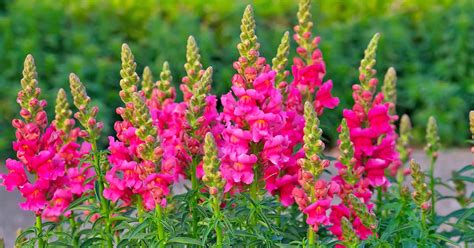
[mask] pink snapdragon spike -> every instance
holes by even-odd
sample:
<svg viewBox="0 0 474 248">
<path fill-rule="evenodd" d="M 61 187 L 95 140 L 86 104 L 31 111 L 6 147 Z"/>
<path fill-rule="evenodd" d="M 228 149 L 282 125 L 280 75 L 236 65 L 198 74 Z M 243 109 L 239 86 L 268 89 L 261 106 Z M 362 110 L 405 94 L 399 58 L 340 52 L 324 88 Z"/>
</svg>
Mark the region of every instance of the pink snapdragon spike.
<svg viewBox="0 0 474 248">
<path fill-rule="evenodd" d="M 306 222 L 311 228 L 313 232 L 317 232 L 321 226 L 325 226 L 329 224 L 329 216 L 327 212 L 330 208 L 333 197 L 339 193 L 340 189 L 339 185 L 332 181 L 328 182 L 320 177 L 323 172 L 329 165 L 329 161 L 321 158 L 325 146 L 321 139 L 322 137 L 322 131 L 319 126 L 319 120 L 313 106 L 310 102 L 306 102 L 304 109 L 305 125 L 304 130 L 304 145 L 303 147 L 305 158 L 299 159 L 298 163 L 300 166 L 298 173 L 298 186 L 294 188 L 291 192 L 299 208 L 306 216 Z M 314 245 L 314 238 L 309 238 L 310 245 Z"/>
<path fill-rule="evenodd" d="M 330 229 L 338 238 L 342 238 L 340 230 L 341 217 L 347 218 L 351 223 L 360 239 L 365 239 L 372 234 L 371 228 L 360 224 L 360 218 L 349 202 L 348 197 L 351 193 L 371 210 L 374 206 L 370 202 L 374 188 L 388 186 L 388 181 L 384 174 L 386 170 L 392 163 L 397 163 L 398 157 L 395 145 L 397 135 L 391 122 L 394 118 L 389 115 L 390 104 L 382 102 L 384 98 L 381 93 L 376 94 L 377 79 L 373 77 L 375 73 L 373 67 L 375 63 L 375 51 L 379 37 L 377 33 L 370 43 L 361 62 L 359 79 L 362 83 L 353 86 L 353 96 L 355 103 L 351 110 L 345 109 L 343 113 L 344 119 L 341 125 L 339 145 L 341 154 L 336 165 L 339 174 L 332 179 L 341 185 L 341 191 L 340 196 L 342 201 L 339 205 L 332 208 L 331 217 L 333 225 Z"/>
<path fill-rule="evenodd" d="M 259 56 L 259 45 L 255 32 L 255 22 L 253 18 L 252 9 L 248 6 L 243 16 L 241 28 L 241 43 L 237 46 L 241 57 L 233 64 L 237 72 L 232 79 L 232 91 L 222 97 L 223 111 L 220 116 L 225 127 L 221 134 L 221 141 L 218 140 L 220 155 L 222 160 L 221 173 L 226 182 L 225 191 L 236 192 L 255 184 L 255 189 L 263 185 L 271 194 L 278 194 L 285 205 L 291 205 L 294 201 L 291 196 L 292 189 L 297 182 L 297 167 L 293 152 L 294 144 L 289 142 L 294 129 L 289 114 L 284 111 L 283 98 L 280 90 L 275 87 L 275 80 L 276 72 L 270 69 L 264 58 Z M 304 123 L 301 117 L 298 121 L 300 126 Z"/>
<path fill-rule="evenodd" d="M 373 77 L 375 73 L 373 67 L 375 63 L 375 51 L 379 35 L 376 34 L 370 43 L 360 67 L 360 75 L 361 85 L 357 84 L 353 86 L 353 96 L 355 103 L 351 110 L 344 109 L 343 114 L 347 121 L 347 125 L 350 131 L 351 142 L 353 142 L 355 151 L 356 167 L 360 167 L 364 169 L 363 177 L 368 179 L 372 187 L 388 186 L 388 181 L 385 176 L 385 169 L 394 163 L 398 163 L 398 154 L 395 148 L 397 136 L 395 129 L 391 122 L 393 118 L 390 114 L 390 104 L 384 101 L 384 97 L 382 93 L 376 94 L 377 79 Z"/>
<path fill-rule="evenodd" d="M 136 66 L 133 55 L 129 47 L 125 43 L 122 47 L 122 68 L 121 73 L 122 79 L 120 82 L 121 87 L 120 96 L 126 107 L 117 108 L 117 113 L 122 116 L 123 121 L 117 121 L 114 126 L 116 133 L 117 140 L 113 137 L 109 137 L 109 146 L 110 154 L 108 158 L 112 168 L 106 172 L 105 178 L 109 185 L 104 191 L 104 197 L 114 202 L 121 200 L 124 205 L 130 205 L 135 199 L 140 206 L 144 206 L 147 211 L 153 209 L 157 206 L 162 206 L 166 205 L 166 197 L 169 193 L 169 187 L 174 176 L 174 167 L 170 168 L 162 166 L 157 166 L 161 160 L 163 153 L 163 149 L 159 146 L 160 140 L 157 136 L 157 128 L 154 124 L 150 112 L 150 108 L 147 102 L 146 94 L 137 93 L 137 85 L 139 78 L 135 71 Z M 166 100 L 158 99 L 155 103 L 159 106 Z"/>
<path fill-rule="evenodd" d="M 324 77 L 326 73 L 326 67 L 322 53 L 318 46 L 320 42 L 320 36 L 313 37 L 311 30 L 313 26 L 310 10 L 311 6 L 311 1 L 300 1 L 297 15 L 299 24 L 294 27 L 295 34 L 292 36 L 298 45 L 296 51 L 299 57 L 294 58 L 291 70 L 293 76 L 293 80 L 287 87 L 283 87 L 284 94 L 288 99 L 287 108 L 303 113 L 303 104 L 307 101 L 313 102 L 316 111 L 320 116 L 325 108 L 334 109 L 339 103 L 338 97 L 333 97 L 331 92 L 333 85 L 331 80 L 324 82 Z"/>
<path fill-rule="evenodd" d="M 74 120 L 70 118 L 71 114 L 64 90 L 59 91 L 56 107 L 56 118 L 50 126 L 43 108 L 47 105 L 45 100 L 38 100 L 41 90 L 37 87 L 36 70 L 33 57 L 29 54 L 25 61 L 22 82 L 22 89 L 19 93 L 17 101 L 21 107 L 20 114 L 23 120 L 15 119 L 12 123 L 16 130 L 16 140 L 13 144 L 13 148 L 16 152 L 18 160 L 9 159 L 5 162 L 9 173 L 1 176 L 2 184 L 9 191 L 17 188 L 26 200 L 19 205 L 22 209 L 32 211 L 46 219 L 55 221 L 68 213 L 64 212 L 74 198 L 79 197 L 91 188 L 92 180 L 85 181 L 94 175 L 87 169 L 87 164 L 80 165 L 81 158 L 90 151 L 89 145 L 85 142 L 81 145 L 77 140 L 80 130 L 74 127 Z M 83 170 L 79 176 L 74 172 L 78 170 Z"/>
</svg>

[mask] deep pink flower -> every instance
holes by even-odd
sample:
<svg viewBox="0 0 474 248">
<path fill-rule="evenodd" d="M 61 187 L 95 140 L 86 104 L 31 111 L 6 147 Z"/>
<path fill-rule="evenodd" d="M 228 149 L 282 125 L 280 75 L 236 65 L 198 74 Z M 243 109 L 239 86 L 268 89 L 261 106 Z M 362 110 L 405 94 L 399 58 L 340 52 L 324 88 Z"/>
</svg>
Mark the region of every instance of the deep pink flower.
<svg viewBox="0 0 474 248">
<path fill-rule="evenodd" d="M 67 170 L 67 174 L 70 181 L 69 184 L 69 188 L 73 194 L 78 195 L 80 195 L 84 193 L 93 188 L 93 182 L 91 179 L 87 184 L 86 180 L 94 176 L 94 174 L 95 174 L 91 168 L 87 168 L 88 164 L 84 164 L 82 168 L 76 167 L 70 168 Z"/>
<path fill-rule="evenodd" d="M 0 175 L 2 180 L 3 178 L 2 184 L 6 189 L 7 191 L 11 191 L 15 188 L 19 187 L 25 184 L 28 180 L 23 164 L 21 162 L 11 159 L 7 159 L 6 164 L 6 166 L 8 170 L 8 174 L 2 175 Z"/>
<path fill-rule="evenodd" d="M 379 104 L 370 109 L 368 113 L 368 120 L 370 124 L 371 129 L 376 133 L 378 134 L 382 134 L 390 131 L 392 128 L 390 124 L 391 119 L 389 115 L 389 110 L 388 105 L 383 105 Z"/>
<path fill-rule="evenodd" d="M 339 100 L 337 97 L 333 97 L 331 92 L 333 85 L 332 80 L 329 80 L 323 84 L 319 89 L 316 94 L 316 96 L 314 104 L 315 109 L 318 114 L 321 114 L 325 107 L 326 108 L 332 109 L 334 108 L 339 104 Z"/>
<path fill-rule="evenodd" d="M 20 203 L 20 207 L 25 210 L 37 212 L 43 210 L 47 203 L 46 194 L 49 187 L 49 182 L 45 180 L 37 180 L 34 184 L 26 183 L 19 189 L 23 197 L 25 197 L 27 201 Z"/>
<path fill-rule="evenodd" d="M 306 223 L 309 225 L 313 226 L 313 229 L 317 232 L 319 225 L 328 225 L 329 223 L 329 219 L 326 213 L 326 211 L 330 208 L 331 200 L 329 199 L 321 199 L 323 200 L 318 200 L 307 207 L 302 211 L 306 214 L 307 214 L 308 218 L 306 219 Z"/>
<path fill-rule="evenodd" d="M 253 167 L 257 160 L 257 157 L 253 154 L 250 155 L 246 154 L 240 154 L 230 153 L 229 158 L 230 162 L 226 163 L 223 167 L 221 172 L 223 176 L 226 180 L 228 184 L 236 183 L 240 183 L 242 182 L 246 184 L 251 184 L 254 178 Z"/>
<path fill-rule="evenodd" d="M 316 63 L 315 64 L 309 65 L 302 68 L 298 68 L 297 66 L 292 66 L 292 71 L 294 78 L 295 84 L 299 89 L 304 91 L 309 90 L 312 94 L 315 88 L 321 85 L 323 76 L 325 75 L 325 69 L 322 63 Z"/>
<path fill-rule="evenodd" d="M 68 216 L 70 213 L 70 211 L 64 212 L 72 201 L 73 200 L 73 196 L 71 191 L 64 189 L 60 189 L 56 190 L 52 199 L 44 210 L 42 216 L 47 219 L 55 221 L 59 217 L 63 215 Z"/>
</svg>

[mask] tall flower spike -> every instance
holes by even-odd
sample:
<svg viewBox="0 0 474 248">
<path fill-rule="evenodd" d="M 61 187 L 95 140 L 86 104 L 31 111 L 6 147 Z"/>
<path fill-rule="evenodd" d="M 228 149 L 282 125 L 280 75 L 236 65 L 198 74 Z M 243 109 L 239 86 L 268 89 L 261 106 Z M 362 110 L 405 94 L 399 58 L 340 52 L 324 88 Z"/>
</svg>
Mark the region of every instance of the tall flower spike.
<svg viewBox="0 0 474 248">
<path fill-rule="evenodd" d="M 204 110 L 206 106 L 206 102 L 205 99 L 207 94 L 210 90 L 212 79 L 213 71 L 212 67 L 208 67 L 203 74 L 201 79 L 197 83 L 194 87 L 192 96 L 189 103 L 189 107 L 186 114 L 186 117 L 190 125 L 193 130 L 197 130 L 199 127 L 199 120 L 202 115 Z"/>
<path fill-rule="evenodd" d="M 472 135 L 472 140 L 474 140 L 474 110 L 471 110 L 469 114 L 470 126 L 470 131 Z"/>
<path fill-rule="evenodd" d="M 323 161 L 321 161 L 320 156 L 324 150 L 325 146 L 321 139 L 322 135 L 322 131 L 319 127 L 319 120 L 313 106 L 310 102 L 306 102 L 304 108 L 304 116 L 305 120 L 304 135 L 303 139 L 304 141 L 304 146 L 303 146 L 307 159 L 303 164 L 304 169 L 312 173 L 314 178 L 318 178 L 324 170 L 325 168 Z"/>
<path fill-rule="evenodd" d="M 162 100 L 164 101 L 164 100 L 172 96 L 171 87 L 172 77 L 170 69 L 169 64 L 166 60 L 163 64 L 161 73 L 160 74 L 160 79 L 156 84 L 157 88 L 165 95 Z"/>
<path fill-rule="evenodd" d="M 151 70 L 147 65 L 144 69 L 142 77 L 141 85 L 141 89 L 146 99 L 150 99 L 154 86 L 153 76 Z"/>
<path fill-rule="evenodd" d="M 139 93 L 135 92 L 132 96 L 133 110 L 133 116 L 132 123 L 136 130 L 136 135 L 146 143 L 140 145 L 142 149 L 138 149 L 142 159 L 157 162 L 159 159 L 154 151 L 157 146 L 157 130 L 153 123 L 149 110 L 143 98 Z"/>
<path fill-rule="evenodd" d="M 359 198 L 352 194 L 349 195 L 349 200 L 353 207 L 352 207 L 361 221 L 364 226 L 371 229 L 374 232 L 377 226 L 377 220 L 375 214 L 371 213 L 368 208 L 367 205 L 362 202 Z"/>
<path fill-rule="evenodd" d="M 428 188 L 427 184 L 425 182 L 425 174 L 421 171 L 420 167 L 421 166 L 417 163 L 412 159 L 410 162 L 411 175 L 413 179 L 412 184 L 414 191 L 412 195 L 413 199 L 417 206 L 421 208 L 424 211 L 428 211 L 430 208 L 430 202 L 429 204 L 430 197 L 432 193 Z"/>
<path fill-rule="evenodd" d="M 138 74 L 136 72 L 136 64 L 134 60 L 134 57 L 128 45 L 124 43 L 122 46 L 121 56 L 122 66 L 120 73 L 121 77 L 120 84 L 122 90 L 120 92 L 120 96 L 122 100 L 125 104 L 132 102 L 132 97 L 133 93 L 137 91 L 137 84 L 139 80 Z"/>
<path fill-rule="evenodd" d="M 437 157 L 440 146 L 440 139 L 438 133 L 438 129 L 437 125 L 436 120 L 433 116 L 431 116 L 428 121 L 426 132 L 426 141 L 427 143 L 425 147 L 425 151 L 428 156 L 433 159 L 436 159 Z"/>
<path fill-rule="evenodd" d="M 72 97 L 73 95 L 74 104 L 80 112 L 75 113 L 74 116 L 81 124 L 85 128 L 87 133 L 86 138 L 85 136 L 86 141 L 90 142 L 99 138 L 99 135 L 103 125 L 101 122 L 97 123 L 96 118 L 99 109 L 95 106 L 91 107 L 89 106 L 91 101 L 90 97 L 87 94 L 85 87 L 75 73 L 71 73 L 69 77 L 71 91 Z"/>
<path fill-rule="evenodd" d="M 400 122 L 399 137 L 397 141 L 397 151 L 399 152 L 400 156 L 400 161 L 404 164 L 409 161 L 411 151 L 410 148 L 410 144 L 413 137 L 411 132 L 412 128 L 410 119 L 408 115 L 404 114 L 402 117 Z"/>
<path fill-rule="evenodd" d="M 356 233 L 355 232 L 351 223 L 346 217 L 342 217 L 341 222 L 342 233 L 343 239 L 342 243 L 346 246 L 344 247 L 358 247 L 358 245 L 360 241 Z"/>
<path fill-rule="evenodd" d="M 202 65 L 200 61 L 201 56 L 200 55 L 198 46 L 193 36 L 189 36 L 188 41 L 187 39 L 186 55 L 186 59 L 187 61 L 184 66 L 187 74 L 187 79 L 189 80 L 187 83 L 189 87 L 191 91 L 195 83 L 197 83 L 200 79 L 200 72 L 202 69 Z"/>
<path fill-rule="evenodd" d="M 186 52 L 186 62 L 184 66 L 187 74 L 182 80 L 183 84 L 180 85 L 180 88 L 183 93 L 183 97 L 185 102 L 189 102 L 192 97 L 193 97 L 193 93 L 195 86 L 200 80 L 203 74 L 202 65 L 200 61 L 200 57 L 199 50 L 198 46 L 193 36 L 189 36 L 187 43 Z"/>
<path fill-rule="evenodd" d="M 373 68 L 376 63 L 376 51 L 380 35 L 379 33 L 376 33 L 371 40 L 367 48 L 364 53 L 364 57 L 361 61 L 359 69 L 360 78 L 359 79 L 363 88 L 363 89 L 371 91 L 375 89 L 375 84 L 371 81 L 376 72 Z"/>
<path fill-rule="evenodd" d="M 27 122 L 31 122 L 36 120 L 38 113 L 42 112 L 44 107 L 46 106 L 46 102 L 44 100 L 40 101 L 38 100 L 41 90 L 38 86 L 37 75 L 36 68 L 33 56 L 29 54 L 26 58 L 24 62 L 23 77 L 21 80 L 21 84 L 22 90 L 19 91 L 18 95 L 17 102 L 21 107 L 20 115 Z M 44 127 L 47 123 L 39 123 Z"/>
<path fill-rule="evenodd" d="M 54 124 L 57 130 L 61 130 L 64 134 L 68 134 L 71 130 L 75 123 L 71 121 L 72 112 L 70 109 L 69 104 L 67 100 L 67 96 L 65 91 L 61 88 L 58 92 L 56 100 L 55 111 L 55 117 Z"/>
<path fill-rule="evenodd" d="M 389 102 L 391 104 L 390 108 L 390 112 L 391 116 L 396 114 L 396 109 L 395 109 L 397 98 L 396 84 L 397 80 L 396 72 L 394 68 L 390 67 L 385 75 L 383 84 L 382 89 L 383 94 L 384 96 L 385 102 Z"/>
<path fill-rule="evenodd" d="M 350 139 L 350 132 L 345 118 L 344 117 L 340 125 L 341 130 L 339 136 L 340 143 L 339 144 L 339 150 L 340 154 L 338 159 L 346 168 L 345 173 L 342 175 L 345 181 L 352 185 L 354 185 L 358 180 L 355 174 L 353 173 L 355 164 L 354 157 L 354 147 L 352 142 Z"/>
<path fill-rule="evenodd" d="M 288 57 L 290 45 L 289 38 L 289 33 L 287 30 L 284 34 L 278 47 L 276 56 L 272 59 L 272 70 L 276 71 L 277 73 L 275 76 L 275 85 L 277 85 L 281 82 L 284 81 L 288 74 L 288 71 L 284 70 L 288 62 Z"/>
<path fill-rule="evenodd" d="M 216 144 L 213 136 L 211 133 L 207 133 L 205 137 L 204 149 L 203 166 L 204 173 L 203 180 L 204 183 L 209 189 L 210 194 L 213 195 L 217 194 L 218 192 L 222 190 L 225 183 L 221 175 L 219 170 L 220 166 L 220 161 L 218 157 L 218 153 Z"/>
<path fill-rule="evenodd" d="M 241 23 L 241 32 L 240 36 L 241 42 L 237 46 L 240 56 L 246 59 L 245 63 L 242 63 L 242 67 L 245 68 L 255 63 L 258 57 L 258 52 L 260 45 L 257 40 L 257 37 L 255 33 L 255 27 L 256 27 L 253 10 L 252 6 L 248 5 L 245 10 L 243 16 Z"/>
<path fill-rule="evenodd" d="M 312 43 L 311 36 L 311 32 L 313 25 L 311 11 L 311 0 L 299 0 L 299 8 L 297 14 L 298 24 L 295 28 L 296 36 L 295 34 L 295 39 L 300 47 L 304 49 L 304 54 L 306 55 L 304 59 L 309 60 L 311 59 L 312 54 L 314 47 Z"/>
</svg>

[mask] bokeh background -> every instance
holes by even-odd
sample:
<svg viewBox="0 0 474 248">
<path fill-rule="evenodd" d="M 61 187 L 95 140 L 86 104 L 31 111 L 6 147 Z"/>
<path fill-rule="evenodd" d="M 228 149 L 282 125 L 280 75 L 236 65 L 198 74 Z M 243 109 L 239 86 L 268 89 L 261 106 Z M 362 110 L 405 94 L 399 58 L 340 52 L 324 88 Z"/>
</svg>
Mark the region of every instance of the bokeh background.
<svg viewBox="0 0 474 248">
<path fill-rule="evenodd" d="M 73 71 L 80 76 L 94 101 L 101 109 L 99 118 L 105 122 L 106 134 L 112 134 L 111 125 L 117 117 L 114 110 L 120 104 L 119 93 L 120 45 L 126 41 L 134 51 L 140 75 L 144 66 L 149 65 L 157 78 L 163 61 L 169 60 L 177 86 L 184 74 L 185 50 L 186 38 L 194 34 L 200 47 L 204 66 L 212 65 L 215 71 L 213 87 L 213 93 L 220 95 L 228 91 L 233 73 L 232 63 L 238 56 L 236 47 L 239 37 L 240 19 L 246 4 L 254 4 L 257 24 L 257 32 L 261 45 L 261 53 L 270 60 L 274 56 L 282 34 L 293 27 L 296 22 L 297 1 L 291 0 L 224 1 L 220 0 L 77 0 L 2 0 L 0 4 L 0 152 L 1 159 L 11 154 L 10 146 L 14 136 L 11 119 L 18 116 L 19 106 L 14 102 L 19 89 L 23 60 L 28 53 L 33 54 L 36 60 L 40 85 L 46 98 L 50 104 L 48 108 L 51 115 L 57 90 L 62 87 L 68 89 L 68 74 Z M 474 0 L 341 0 L 337 1 L 313 0 L 314 32 L 322 38 L 321 46 L 328 69 L 327 77 L 334 80 L 334 93 L 342 100 L 337 110 L 325 112 L 323 123 L 328 140 L 333 143 L 336 138 L 335 128 L 340 120 L 342 108 L 352 106 L 351 85 L 357 81 L 357 67 L 370 37 L 376 32 L 380 32 L 382 36 L 377 54 L 377 67 L 380 80 L 389 66 L 394 66 L 398 73 L 398 113 L 407 113 L 412 117 L 415 128 L 415 137 L 418 144 L 423 142 L 425 122 L 431 114 L 438 118 L 443 144 L 447 146 L 460 146 L 469 137 L 467 116 L 469 109 L 474 109 Z"/>
</svg>

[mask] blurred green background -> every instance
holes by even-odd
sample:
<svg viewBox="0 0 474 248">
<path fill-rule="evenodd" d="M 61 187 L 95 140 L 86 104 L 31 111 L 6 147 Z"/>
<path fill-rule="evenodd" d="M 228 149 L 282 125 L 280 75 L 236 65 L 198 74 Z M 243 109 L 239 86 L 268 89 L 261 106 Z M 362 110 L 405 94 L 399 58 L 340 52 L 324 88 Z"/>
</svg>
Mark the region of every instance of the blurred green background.
<svg viewBox="0 0 474 248">
<path fill-rule="evenodd" d="M 121 104 L 118 95 L 119 88 L 120 46 L 126 41 L 134 51 L 140 75 L 144 65 L 149 65 L 157 78 L 163 61 L 169 61 L 177 85 L 184 74 L 185 46 L 188 35 L 194 35 L 200 45 L 204 66 L 212 65 L 215 70 L 213 92 L 220 95 L 229 90 L 230 80 L 233 73 L 232 63 L 237 57 L 236 45 L 239 38 L 240 19 L 246 4 L 250 3 L 254 6 L 262 54 L 270 60 L 274 55 L 282 34 L 296 23 L 297 0 L 226 1 L 218 0 L 101 0 L 20 0 L 0 1 L 0 117 L 0 157 L 5 157 L 14 137 L 11 119 L 18 116 L 19 107 L 15 102 L 21 76 L 22 64 L 26 54 L 31 53 L 36 59 L 40 85 L 49 103 L 49 110 L 51 115 L 57 90 L 62 87 L 68 88 L 68 73 L 75 72 L 82 79 L 95 103 L 101 107 L 100 117 L 106 124 L 106 133 L 110 135 L 113 121 L 117 118 L 114 109 Z M 474 109 L 474 0 L 342 0 L 336 1 L 314 0 L 312 10 L 316 34 L 322 37 L 321 47 L 328 67 L 327 78 L 333 79 L 335 94 L 341 98 L 341 104 L 335 111 L 327 111 L 322 119 L 327 137 L 333 143 L 336 138 L 335 128 L 339 122 L 342 109 L 352 106 L 351 86 L 357 80 L 357 67 L 370 37 L 376 32 L 380 32 L 382 37 L 377 55 L 377 67 L 380 80 L 389 66 L 396 67 L 398 74 L 398 113 L 407 113 L 412 117 L 416 131 L 415 135 L 417 142 L 423 143 L 425 121 L 433 114 L 438 120 L 443 142 L 446 146 L 463 144 L 468 136 L 467 110 Z"/>
</svg>

